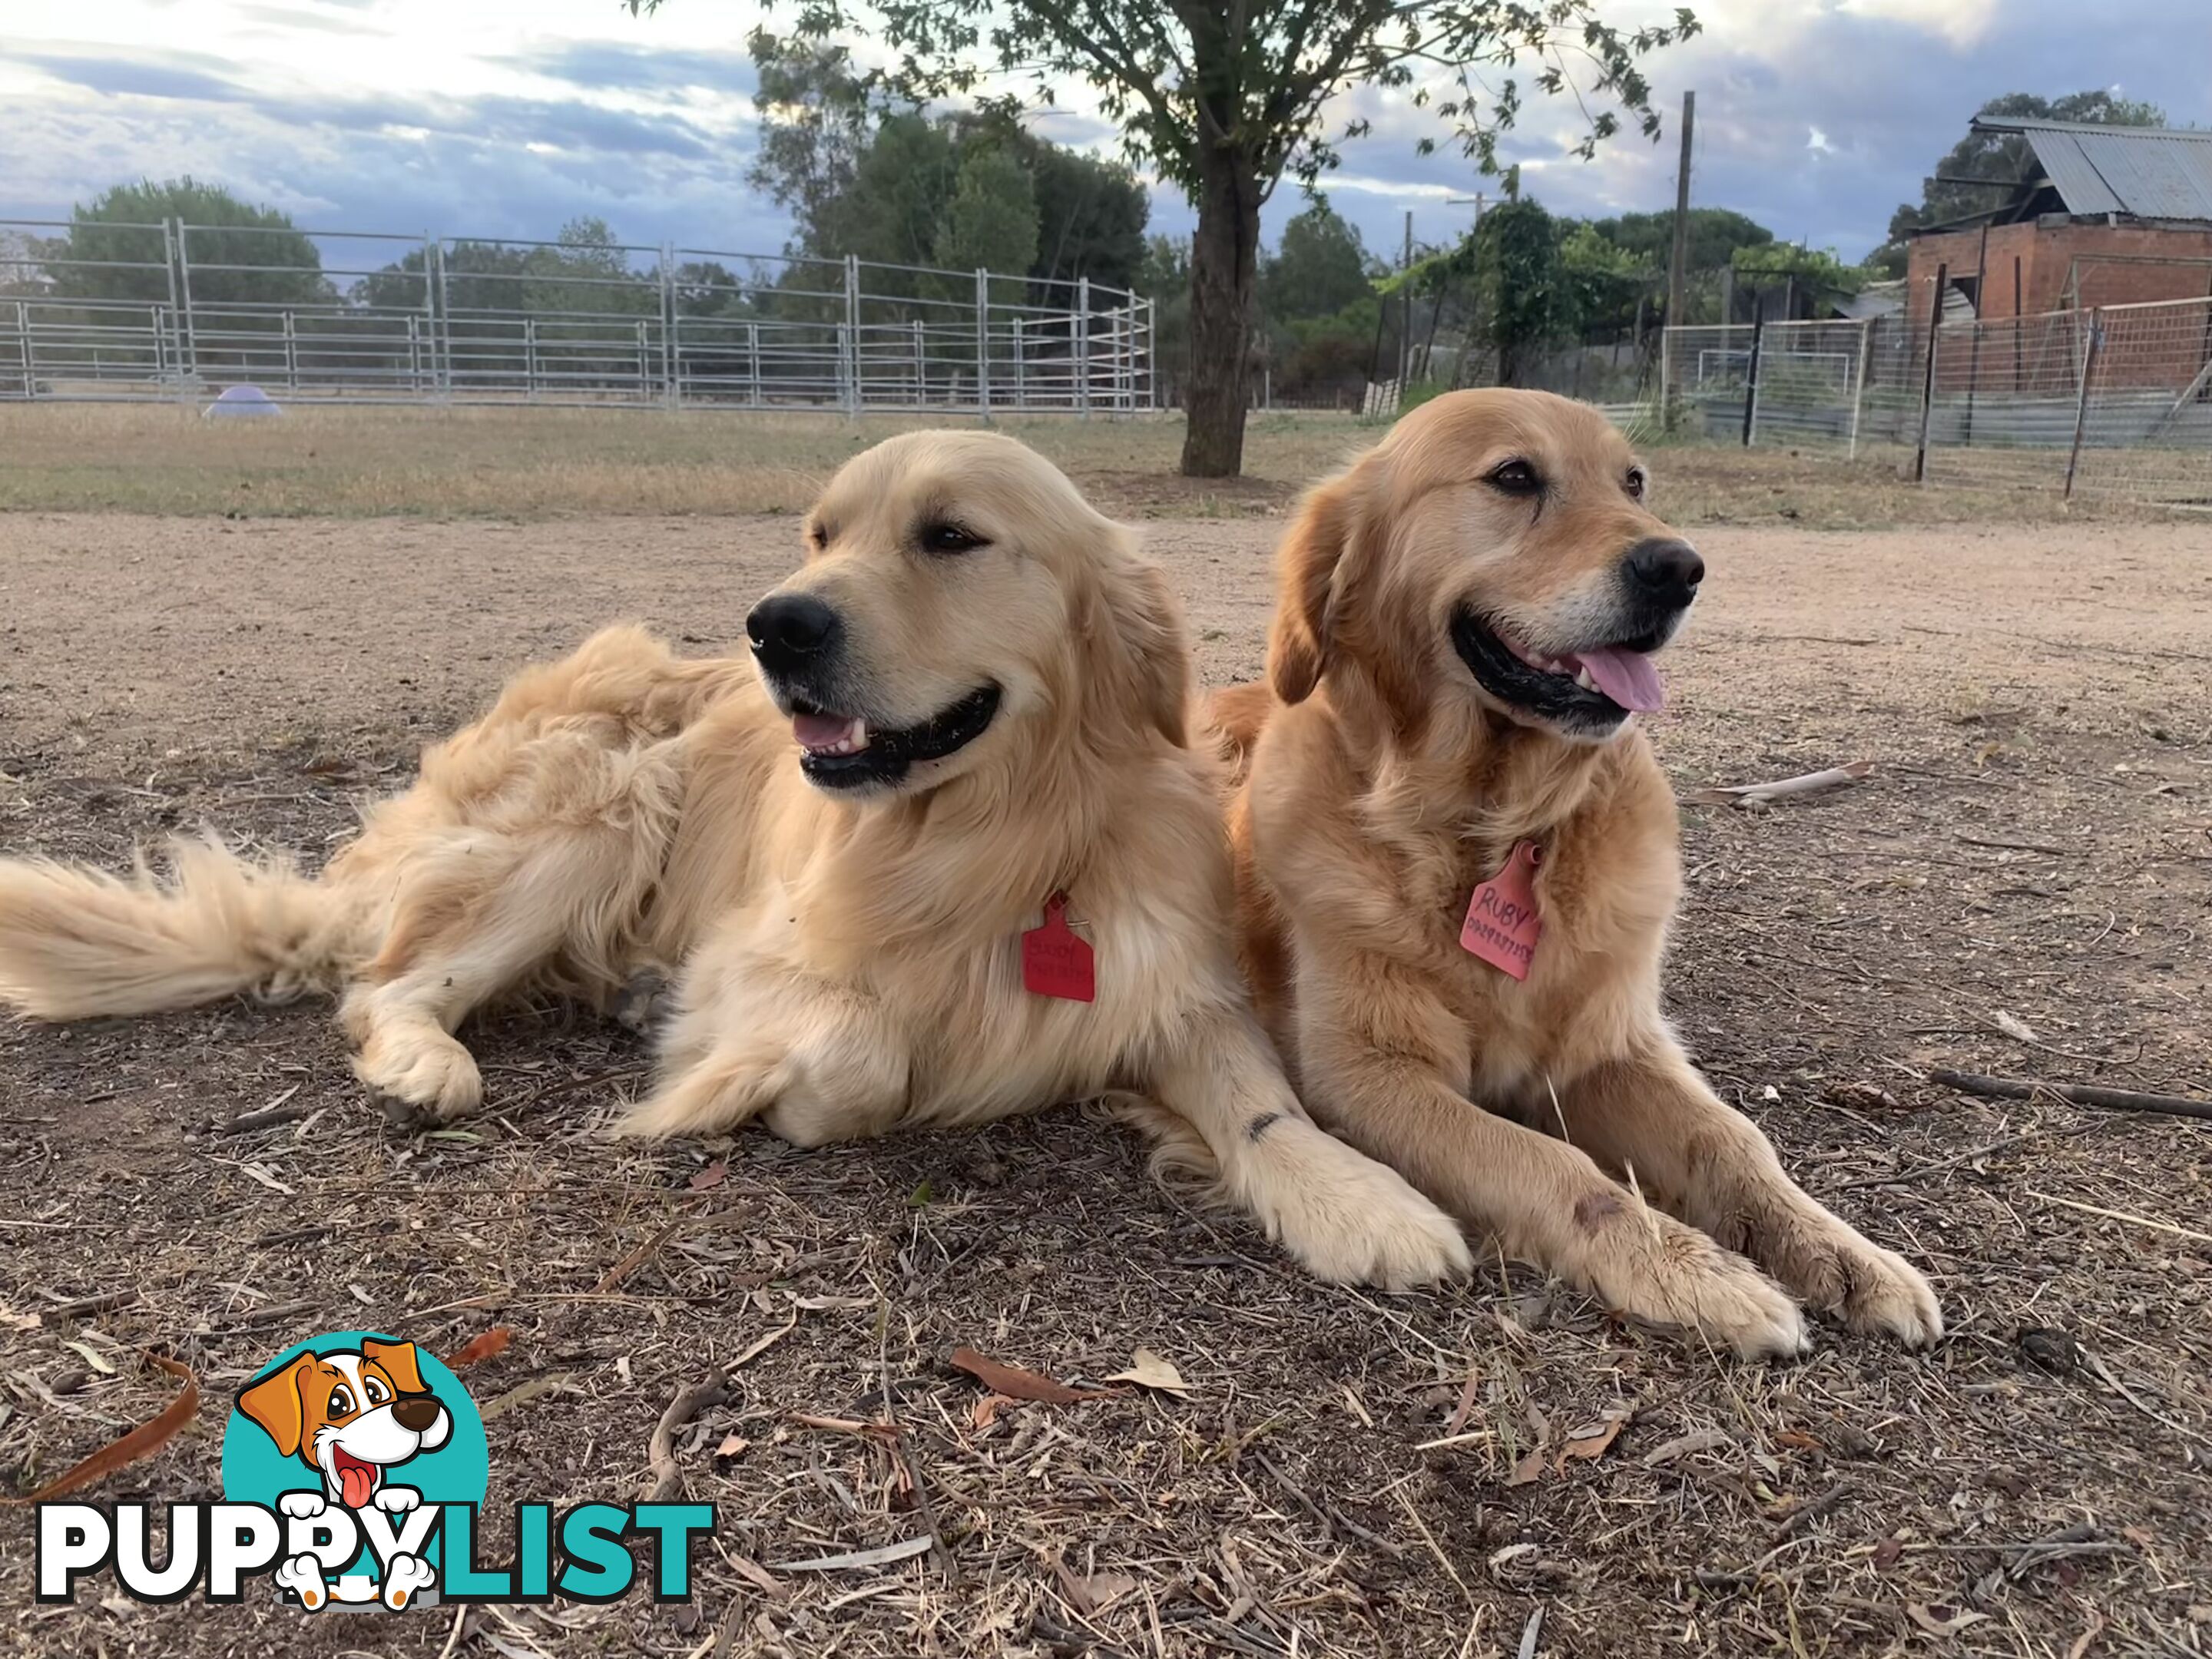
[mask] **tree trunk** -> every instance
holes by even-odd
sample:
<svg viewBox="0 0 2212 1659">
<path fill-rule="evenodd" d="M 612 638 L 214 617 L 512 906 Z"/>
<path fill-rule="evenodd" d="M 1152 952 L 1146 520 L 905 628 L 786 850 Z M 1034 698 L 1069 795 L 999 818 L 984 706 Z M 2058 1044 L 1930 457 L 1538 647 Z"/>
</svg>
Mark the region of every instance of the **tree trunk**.
<svg viewBox="0 0 2212 1659">
<path fill-rule="evenodd" d="M 1186 390 L 1187 432 L 1180 470 L 1184 476 L 1206 477 L 1239 475 L 1249 398 L 1249 334 L 1256 281 L 1261 188 L 1256 167 L 1231 146 L 1208 147 L 1202 158 L 1198 222 L 1192 249 L 1189 370 Z"/>
</svg>

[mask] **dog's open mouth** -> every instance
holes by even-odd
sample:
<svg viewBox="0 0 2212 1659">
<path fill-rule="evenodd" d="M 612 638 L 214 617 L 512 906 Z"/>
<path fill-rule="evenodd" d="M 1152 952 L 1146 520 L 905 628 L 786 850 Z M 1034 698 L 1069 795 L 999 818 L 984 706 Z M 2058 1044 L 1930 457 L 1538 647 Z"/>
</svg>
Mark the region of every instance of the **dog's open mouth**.
<svg viewBox="0 0 2212 1659">
<path fill-rule="evenodd" d="M 999 686 L 986 684 L 920 724 L 896 728 L 874 726 L 864 718 L 829 713 L 801 699 L 788 699 L 794 737 L 802 749 L 801 767 L 811 781 L 830 789 L 895 784 L 902 780 L 914 765 L 948 757 L 980 736 L 994 720 L 1002 697 Z"/>
<path fill-rule="evenodd" d="M 1502 701 L 1559 726 L 1582 731 L 1600 731 L 1616 726 L 1632 713 L 1654 711 L 1664 706 L 1664 690 L 1650 657 L 1666 641 L 1661 633 L 1557 654 L 1540 653 L 1464 609 L 1455 614 L 1451 629 L 1455 648 L 1482 686 Z"/>
<path fill-rule="evenodd" d="M 367 1507 L 373 1498 L 379 1476 L 378 1466 L 350 1455 L 341 1447 L 333 1447 L 332 1451 L 333 1469 L 340 1486 L 341 1501 L 349 1508 L 358 1510 Z"/>
</svg>

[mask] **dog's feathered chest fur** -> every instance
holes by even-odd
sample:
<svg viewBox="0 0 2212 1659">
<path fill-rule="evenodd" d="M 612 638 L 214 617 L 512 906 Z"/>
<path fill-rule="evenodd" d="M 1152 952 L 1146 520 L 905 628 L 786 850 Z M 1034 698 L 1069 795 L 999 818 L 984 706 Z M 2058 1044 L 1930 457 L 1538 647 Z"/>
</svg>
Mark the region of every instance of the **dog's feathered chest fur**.
<svg viewBox="0 0 2212 1659">
<path fill-rule="evenodd" d="M 1248 957 L 1270 1027 L 1287 1043 L 1294 1026 L 1296 952 L 1285 951 L 1273 985 L 1249 939 L 1254 892 L 1268 888 L 1274 927 L 1287 933 L 1292 908 L 1279 895 L 1295 891 L 1297 927 L 1319 929 L 1389 962 L 1433 990 L 1473 1037 L 1474 1088 L 1504 1104 L 1540 1090 L 1547 1073 L 1569 1070 L 1656 993 L 1659 958 L 1680 884 L 1673 797 L 1645 738 L 1634 730 L 1597 749 L 1535 736 L 1503 753 L 1436 757 L 1359 744 L 1342 731 L 1324 699 L 1274 712 L 1261 742 L 1280 746 L 1254 768 L 1237 836 L 1246 896 Z M 1519 981 L 1463 948 L 1459 933 L 1477 885 L 1497 876 L 1524 841 L 1541 851 L 1534 886 L 1540 933 L 1527 980 Z"/>
</svg>

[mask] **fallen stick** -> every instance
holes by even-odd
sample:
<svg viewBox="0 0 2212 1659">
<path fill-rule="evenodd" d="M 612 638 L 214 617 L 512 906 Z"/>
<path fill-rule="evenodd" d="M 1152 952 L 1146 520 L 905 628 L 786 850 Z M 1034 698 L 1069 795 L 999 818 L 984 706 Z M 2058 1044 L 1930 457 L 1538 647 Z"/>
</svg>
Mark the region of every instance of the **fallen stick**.
<svg viewBox="0 0 2212 1659">
<path fill-rule="evenodd" d="M 120 1289 L 68 1301 L 40 1311 L 40 1323 L 50 1324 L 129 1307 L 138 1302 L 141 1294 L 135 1289 Z"/>
<path fill-rule="evenodd" d="M 223 1136 L 246 1133 L 303 1120 L 314 1109 L 310 1103 L 276 1105 L 241 1114 L 217 1126 L 215 1133 Z"/>
<path fill-rule="evenodd" d="M 1778 799 L 1813 796 L 1847 787 L 1868 777 L 1873 770 L 1873 762 L 1862 760 L 1820 771 L 1757 785 L 1710 787 L 1692 791 L 1681 799 L 1693 804 L 1744 806 L 1769 805 Z"/>
<path fill-rule="evenodd" d="M 2158 1218 L 2052 1195 L 2033 1188 L 2026 1188 L 2028 1194 L 2039 1200 L 2079 1212 L 2175 1235 L 2212 1244 L 2212 1235 Z"/>
<path fill-rule="evenodd" d="M 674 1455 L 674 1436 L 702 1411 L 726 1402 L 731 1396 L 727 1382 L 718 1376 L 715 1380 L 691 1384 L 678 1393 L 656 1425 L 650 1437 L 648 1478 L 641 1489 L 640 1503 L 664 1503 L 681 1482 L 681 1474 Z"/>
<path fill-rule="evenodd" d="M 2172 1115 L 2212 1121 L 2212 1102 L 2192 1097 L 2032 1079 L 2014 1079 L 1946 1070 L 1932 1070 L 1929 1074 L 1929 1082 L 1980 1097 L 2027 1099 L 2045 1093 L 2075 1104 L 2117 1110 Z"/>
</svg>

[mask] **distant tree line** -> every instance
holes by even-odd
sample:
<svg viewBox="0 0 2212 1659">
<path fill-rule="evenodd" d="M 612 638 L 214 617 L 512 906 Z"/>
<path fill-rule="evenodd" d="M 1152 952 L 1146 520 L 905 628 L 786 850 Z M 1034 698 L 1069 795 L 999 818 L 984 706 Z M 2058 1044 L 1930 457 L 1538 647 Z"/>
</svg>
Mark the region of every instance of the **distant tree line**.
<svg viewBox="0 0 2212 1659">
<path fill-rule="evenodd" d="M 706 257 L 678 263 L 667 284 L 678 319 L 828 326 L 841 319 L 844 259 L 866 260 L 871 322 L 943 317 L 974 301 L 973 270 L 993 271 L 992 305 L 1066 309 L 1079 278 L 1097 284 L 1096 307 L 1131 289 L 1152 300 L 1157 372 L 1170 402 L 1186 381 L 1192 337 L 1193 246 L 1189 239 L 1147 234 L 1148 191 L 1127 166 L 1048 142 L 1002 106 L 947 114 L 890 98 L 883 78 L 860 73 L 842 46 L 759 31 L 751 37 L 763 125 L 748 182 L 788 213 L 793 228 L 781 259 L 754 259 L 742 273 Z M 1744 314 L 1742 295 L 1783 289 L 1807 310 L 1902 272 L 1907 237 L 1990 210 L 2033 163 L 2021 138 L 1972 132 L 1944 156 L 1863 265 L 1785 242 L 1741 212 L 1698 207 L 1689 215 L 1686 312 L 1669 320 L 1662 305 L 1674 215 L 1652 211 L 1584 220 L 1550 214 L 1512 179 L 1474 230 L 1396 269 L 1318 193 L 1256 257 L 1243 381 L 1285 401 L 1356 404 L 1369 379 L 1389 380 L 1408 361 L 1419 378 L 1522 383 L 1559 347 L 1648 343 L 1668 320 L 1705 322 Z M 415 249 L 341 291 L 324 272 L 315 244 L 285 214 L 188 177 L 117 185 L 76 209 L 65 231 L 0 242 L 0 294 L 59 301 L 167 303 L 172 289 L 161 222 L 191 224 L 192 295 L 203 303 L 319 309 L 340 319 L 426 308 L 426 252 Z M 514 312 L 544 319 L 547 338 L 586 332 L 610 318 L 657 319 L 665 299 L 656 257 L 635 257 L 603 219 L 573 219 L 545 246 L 468 239 L 443 244 L 441 302 L 453 316 Z M 1978 113 L 2137 125 L 2163 123 L 2157 107 L 2094 90 L 2053 99 L 2017 93 L 1987 100 Z M 1036 349 L 1065 351 L 1047 332 Z"/>
</svg>

